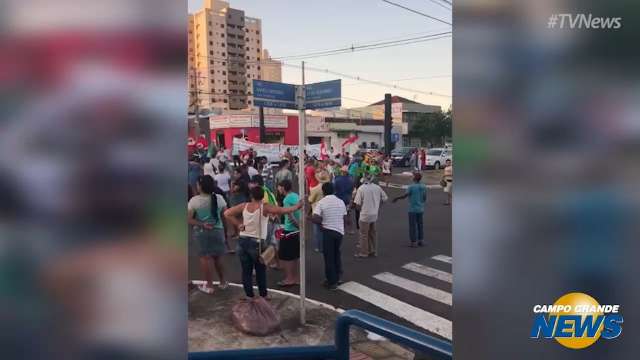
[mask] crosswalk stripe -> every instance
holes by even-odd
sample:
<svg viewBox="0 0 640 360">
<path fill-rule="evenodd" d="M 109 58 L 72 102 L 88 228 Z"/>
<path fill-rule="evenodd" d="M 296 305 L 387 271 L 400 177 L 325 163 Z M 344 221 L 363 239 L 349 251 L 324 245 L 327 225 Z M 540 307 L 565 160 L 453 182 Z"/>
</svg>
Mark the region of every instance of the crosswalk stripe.
<svg viewBox="0 0 640 360">
<path fill-rule="evenodd" d="M 452 274 L 439 270 L 435 269 L 416 263 L 408 263 L 403 266 L 403 268 L 408 270 L 422 274 L 427 276 L 432 277 L 445 282 L 452 283 Z"/>
<path fill-rule="evenodd" d="M 417 282 L 409 280 L 388 272 L 384 272 L 374 276 L 374 278 L 392 285 L 394 285 L 414 293 L 447 305 L 452 305 L 452 294 L 442 290 L 427 286 Z"/>
<path fill-rule="evenodd" d="M 439 335 L 449 340 L 452 340 L 452 323 L 451 321 L 428 312 L 418 308 L 356 282 L 348 282 L 338 287 L 343 291 L 359 298 L 384 310 L 408 321 L 428 331 Z"/>
<path fill-rule="evenodd" d="M 433 256 L 432 259 L 440 261 L 447 263 L 452 264 L 452 257 L 451 257 L 444 255 L 435 255 L 437 256 Z"/>
</svg>

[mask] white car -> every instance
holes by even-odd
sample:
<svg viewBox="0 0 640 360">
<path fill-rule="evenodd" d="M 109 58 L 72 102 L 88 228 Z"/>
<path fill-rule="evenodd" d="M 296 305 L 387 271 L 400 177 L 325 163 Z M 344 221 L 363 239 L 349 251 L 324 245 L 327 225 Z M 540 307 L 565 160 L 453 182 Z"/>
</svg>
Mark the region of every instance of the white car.
<svg viewBox="0 0 640 360">
<path fill-rule="evenodd" d="M 452 149 L 448 148 L 432 148 L 427 150 L 426 159 L 426 167 L 432 167 L 437 170 L 444 167 L 446 160 L 452 160 Z"/>
</svg>

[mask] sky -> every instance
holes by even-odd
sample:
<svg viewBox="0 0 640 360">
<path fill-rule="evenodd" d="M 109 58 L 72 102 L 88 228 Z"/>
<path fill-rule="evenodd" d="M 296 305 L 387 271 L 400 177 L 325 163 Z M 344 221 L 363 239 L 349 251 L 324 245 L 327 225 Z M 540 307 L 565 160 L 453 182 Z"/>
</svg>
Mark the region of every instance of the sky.
<svg viewBox="0 0 640 360">
<path fill-rule="evenodd" d="M 229 0 L 230 6 L 245 11 L 245 16 L 260 18 L 262 22 L 263 47 L 269 50 L 272 57 L 287 56 L 360 45 L 374 42 L 394 40 L 450 31 L 450 26 L 377 0 Z M 450 37 L 437 40 L 400 46 L 308 59 L 304 60 L 307 67 L 319 68 L 420 91 L 445 94 L 449 97 L 436 96 L 369 84 L 346 78 L 342 80 L 343 107 L 360 107 L 383 99 L 385 93 L 402 96 L 422 103 L 441 106 L 445 110 L 451 106 L 452 78 L 452 41 Z M 441 19 L 451 23 L 451 12 L 435 4 L 430 0 L 394 0 L 394 2 Z M 283 71 L 283 82 L 301 84 L 301 70 L 284 66 Z M 305 83 L 336 79 L 340 76 L 312 71 L 305 71 Z M 188 0 L 189 12 L 194 12 L 202 7 L 203 0 Z M 300 65 L 301 60 L 285 60 L 286 63 Z"/>
</svg>

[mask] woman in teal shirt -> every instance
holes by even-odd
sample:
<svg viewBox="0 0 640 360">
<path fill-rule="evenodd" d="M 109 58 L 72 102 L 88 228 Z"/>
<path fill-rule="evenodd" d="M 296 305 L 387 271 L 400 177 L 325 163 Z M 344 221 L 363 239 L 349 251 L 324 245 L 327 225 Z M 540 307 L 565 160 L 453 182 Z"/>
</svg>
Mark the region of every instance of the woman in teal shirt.
<svg viewBox="0 0 640 360">
<path fill-rule="evenodd" d="M 278 282 L 278 285 L 284 287 L 298 285 L 300 281 L 298 269 L 300 254 L 299 231 L 300 209 L 290 214 L 285 215 L 284 228 L 284 235 L 279 243 L 278 256 L 281 264 L 284 271 L 285 277 L 282 281 Z M 292 182 L 287 179 L 280 181 L 277 187 L 278 191 L 283 197 L 283 207 L 289 207 L 296 206 L 300 200 L 298 194 L 292 192 Z"/>
<path fill-rule="evenodd" d="M 224 271 L 220 256 L 226 252 L 225 241 L 225 227 L 221 214 L 227 208 L 227 204 L 222 196 L 214 193 L 215 183 L 212 177 L 208 175 L 198 177 L 197 188 L 198 194 L 190 199 L 188 203 L 188 223 L 193 226 L 193 236 L 198 246 L 198 254 L 200 258 L 200 263 L 201 271 L 204 275 L 206 281 L 206 285 L 200 285 L 199 289 L 204 292 L 210 294 L 214 292 L 210 264 L 210 260 L 212 260 L 220 281 L 219 288 L 224 289 L 228 286 L 224 278 Z"/>
</svg>

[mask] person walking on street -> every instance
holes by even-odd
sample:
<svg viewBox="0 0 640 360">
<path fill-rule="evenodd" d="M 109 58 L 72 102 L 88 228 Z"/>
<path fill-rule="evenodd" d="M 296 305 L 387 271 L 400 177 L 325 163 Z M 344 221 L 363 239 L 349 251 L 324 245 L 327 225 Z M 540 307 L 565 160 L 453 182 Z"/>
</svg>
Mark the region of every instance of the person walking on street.
<svg viewBox="0 0 640 360">
<path fill-rule="evenodd" d="M 352 195 L 354 188 L 354 183 L 352 179 L 348 174 L 346 165 L 341 168 L 337 168 L 335 171 L 335 177 L 333 181 L 335 193 L 335 195 L 343 201 L 348 210 L 351 204 Z M 349 215 L 345 219 L 345 227 L 349 228 L 349 235 L 354 233 Z"/>
<path fill-rule="evenodd" d="M 444 180 L 446 184 L 444 188 L 444 192 L 447 193 L 447 201 L 443 204 L 446 205 L 450 205 L 452 201 L 453 174 L 453 170 L 452 163 L 450 159 L 447 159 L 445 163 L 446 164 L 443 174 L 444 172 L 443 180 Z"/>
<path fill-rule="evenodd" d="M 210 265 L 210 260 L 212 260 L 220 281 L 219 289 L 225 289 L 227 286 L 224 276 L 224 269 L 220 257 L 226 252 L 225 245 L 226 230 L 224 224 L 221 214 L 226 209 L 227 204 L 222 196 L 214 193 L 214 181 L 212 177 L 208 175 L 203 175 L 198 178 L 197 185 L 198 194 L 190 199 L 188 203 L 188 223 L 194 227 L 193 232 L 194 239 L 197 243 L 201 270 L 206 280 L 206 284 L 198 286 L 200 290 L 211 295 L 214 291 L 212 280 Z"/>
<path fill-rule="evenodd" d="M 298 269 L 299 269 L 300 248 L 299 235 L 300 209 L 295 212 L 285 215 L 284 226 L 284 236 L 279 240 L 278 257 L 284 271 L 285 277 L 283 280 L 277 283 L 279 286 L 284 287 L 299 285 L 300 281 Z M 297 205 L 300 201 L 299 195 L 292 191 L 292 182 L 286 179 L 277 184 L 277 191 L 284 196 L 283 203 L 284 207 L 291 207 Z"/>
<path fill-rule="evenodd" d="M 394 203 L 401 199 L 408 198 L 409 205 L 408 213 L 409 223 L 410 247 L 423 246 L 424 244 L 423 217 L 425 204 L 427 196 L 427 188 L 421 181 L 422 175 L 418 172 L 414 172 L 413 177 L 413 183 L 407 189 L 405 194 L 393 199 Z"/>
<path fill-rule="evenodd" d="M 306 192 L 309 193 L 310 189 L 318 185 L 318 182 L 315 176 L 316 169 L 314 164 L 314 160 L 309 158 L 306 162 L 306 166 L 304 169 L 304 171 L 306 179 Z"/>
<path fill-rule="evenodd" d="M 260 297 L 267 297 L 266 265 L 261 262 L 260 256 L 262 251 L 266 248 L 267 228 L 269 215 L 280 215 L 292 213 L 302 207 L 302 202 L 292 207 L 285 208 L 263 203 L 264 192 L 263 188 L 259 186 L 255 186 L 250 191 L 251 201 L 247 203 L 237 205 L 231 208 L 227 209 L 224 213 L 225 218 L 233 225 L 239 229 L 238 254 L 242 269 L 242 281 L 245 294 L 249 299 L 254 297 L 252 272 L 255 270 L 256 274 L 256 279 Z M 237 219 L 240 214 L 242 217 L 242 222 Z"/>
<path fill-rule="evenodd" d="M 215 175 L 214 178 L 218 187 L 225 193 L 225 196 L 229 197 L 231 178 L 230 174 L 226 169 L 226 163 L 220 163 L 218 170 L 218 174 Z"/>
<path fill-rule="evenodd" d="M 360 258 L 373 257 L 377 256 L 377 233 L 376 224 L 380 207 L 381 204 L 389 198 L 381 187 L 373 182 L 373 178 L 370 174 L 363 177 L 363 183 L 356 192 L 354 203 L 360 212 L 359 216 L 359 227 L 360 237 L 359 252 L 354 256 Z"/>
<path fill-rule="evenodd" d="M 323 242 L 323 251 L 325 266 L 325 286 L 330 290 L 336 290 L 341 281 L 342 272 L 341 251 L 342 240 L 344 235 L 344 219 L 347 213 L 346 208 L 343 201 L 334 195 L 334 188 L 332 182 L 328 182 L 321 185 L 324 196 L 315 207 L 311 221 L 322 226 Z"/>
<path fill-rule="evenodd" d="M 308 200 L 311 207 L 311 214 L 315 208 L 317 204 L 324 196 L 322 188 L 322 184 L 329 182 L 330 178 L 329 174 L 326 171 L 322 170 L 315 173 L 315 177 L 319 184 L 314 187 L 312 187 L 309 193 Z M 317 224 L 314 224 L 313 231 L 313 240 L 314 250 L 317 252 L 322 252 L 323 246 L 322 233 L 321 226 Z"/>
</svg>

